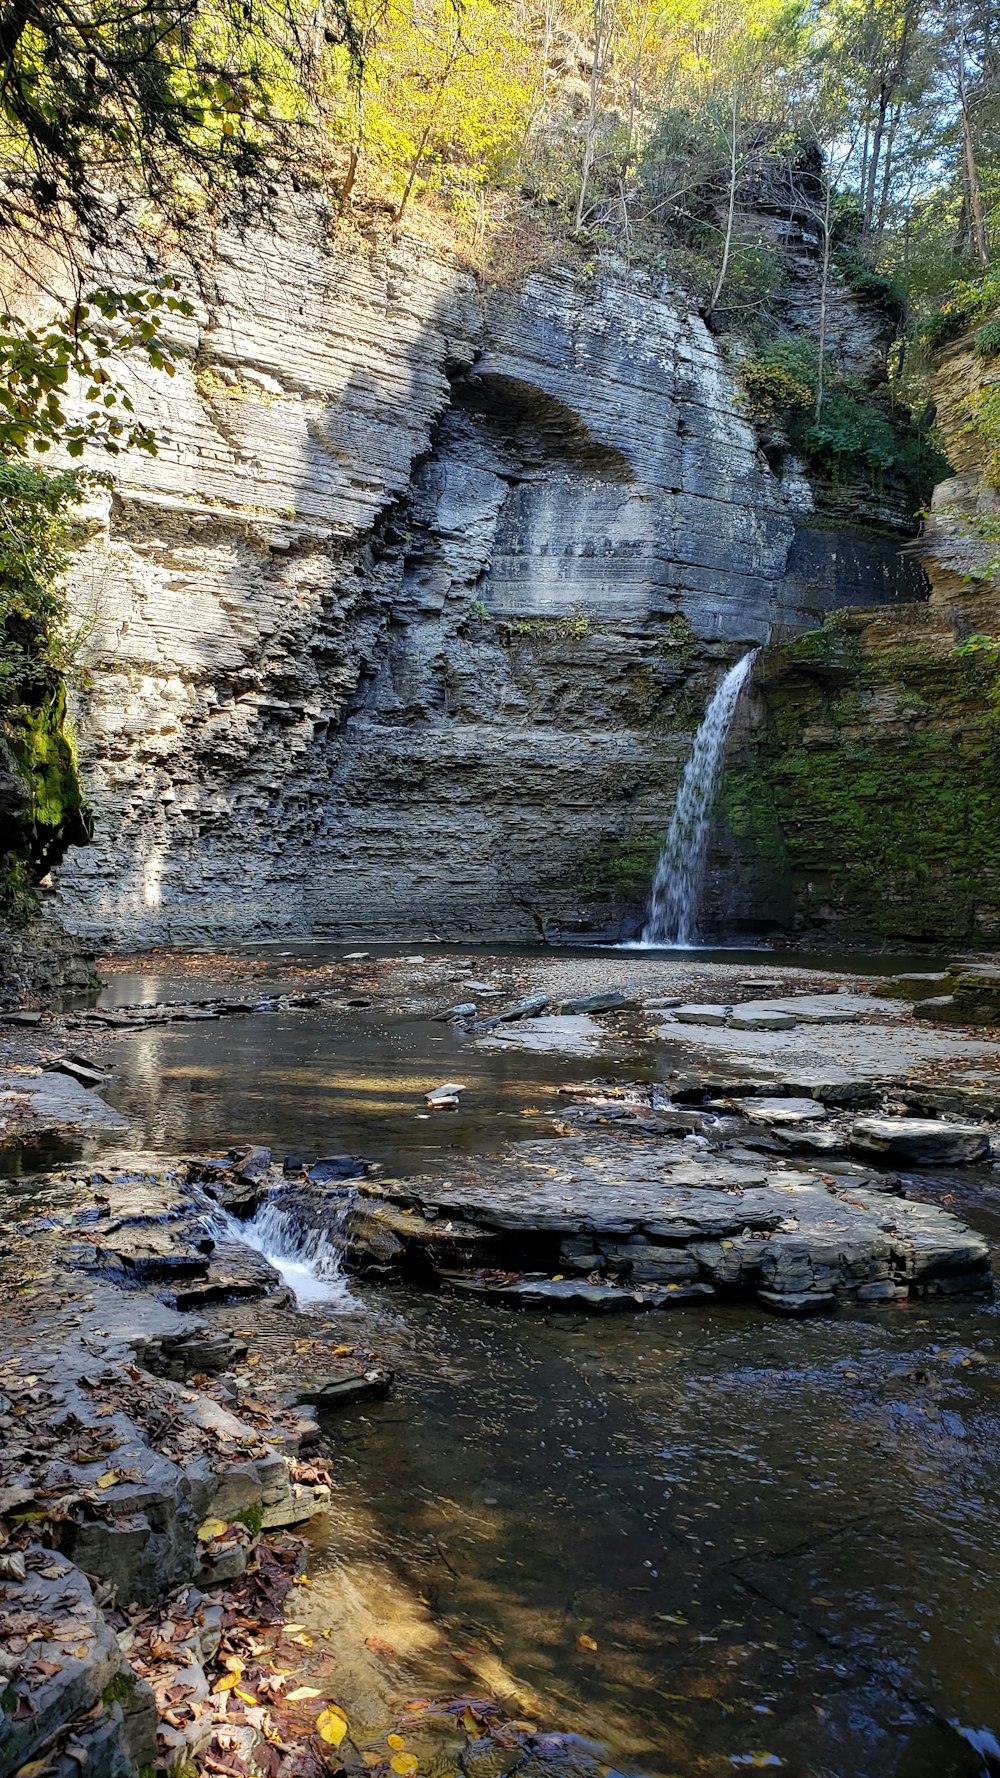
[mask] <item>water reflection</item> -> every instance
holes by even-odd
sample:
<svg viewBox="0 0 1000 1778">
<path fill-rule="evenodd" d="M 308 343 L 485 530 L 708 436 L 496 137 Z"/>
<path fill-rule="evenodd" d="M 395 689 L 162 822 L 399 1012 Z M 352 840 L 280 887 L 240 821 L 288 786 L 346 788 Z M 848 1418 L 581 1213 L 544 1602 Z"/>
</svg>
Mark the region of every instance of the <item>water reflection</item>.
<svg viewBox="0 0 1000 1778">
<path fill-rule="evenodd" d="M 993 1310 L 782 1325 L 746 1309 L 579 1323 L 424 1302 L 397 1398 L 339 1426 L 338 1486 L 347 1519 L 364 1526 L 354 1556 L 386 1552 L 445 1624 L 444 1646 L 419 1669 L 421 1684 L 442 1683 L 456 1657 L 470 1671 L 492 1654 L 519 1687 L 576 1727 L 604 1738 L 623 1768 L 688 1778 L 727 1770 L 743 1754 L 770 1752 L 801 1778 L 936 1778 L 982 1771 L 982 1758 L 946 1724 L 994 1725 L 1000 1609 L 992 1570 L 1000 1520 L 995 1461 L 1000 1383 Z"/>
<path fill-rule="evenodd" d="M 534 1135 L 560 1104 L 554 1089 L 567 1078 L 585 1078 L 596 1068 L 593 1059 L 582 1065 L 561 1056 L 481 1049 L 448 1026 L 357 1010 L 346 1015 L 324 1010 L 150 1028 L 119 1040 L 114 1051 L 115 1079 L 105 1096 L 130 1119 L 129 1146 L 165 1151 L 217 1149 L 250 1142 L 270 1144 L 277 1153 L 352 1153 L 377 1158 L 390 1169 L 425 1167 L 436 1152 L 496 1147 L 511 1134 Z M 466 1083 L 459 1110 L 429 1112 L 423 1094 L 447 1080 Z M 627 1058 L 613 1046 L 601 1064 L 627 1069 Z"/>
</svg>

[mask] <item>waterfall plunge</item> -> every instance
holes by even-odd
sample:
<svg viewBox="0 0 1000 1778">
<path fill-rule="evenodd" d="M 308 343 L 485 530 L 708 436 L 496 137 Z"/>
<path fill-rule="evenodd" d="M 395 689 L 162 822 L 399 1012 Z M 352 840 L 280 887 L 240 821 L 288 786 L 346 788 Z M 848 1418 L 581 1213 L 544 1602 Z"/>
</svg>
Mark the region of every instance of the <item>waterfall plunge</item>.
<svg viewBox="0 0 1000 1778">
<path fill-rule="evenodd" d="M 657 863 L 647 920 L 642 935 L 642 944 L 686 947 L 695 943 L 713 808 L 723 765 L 726 740 L 741 693 L 749 678 L 759 649 L 755 648 L 742 657 L 725 675 L 708 704 L 680 782 L 669 830 Z"/>
</svg>

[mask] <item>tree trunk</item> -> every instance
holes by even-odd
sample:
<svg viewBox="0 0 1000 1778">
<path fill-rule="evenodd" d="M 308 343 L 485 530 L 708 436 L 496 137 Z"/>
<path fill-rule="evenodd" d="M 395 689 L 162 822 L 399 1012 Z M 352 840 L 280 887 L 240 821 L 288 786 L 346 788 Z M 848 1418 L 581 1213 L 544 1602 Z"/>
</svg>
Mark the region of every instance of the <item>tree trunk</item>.
<svg viewBox="0 0 1000 1778">
<path fill-rule="evenodd" d="M 863 209 L 861 238 L 864 243 L 870 238 L 874 211 L 876 185 L 881 152 L 881 147 L 888 107 L 888 88 L 883 80 L 879 92 L 877 117 L 872 137 L 867 184 L 863 194 Z"/>
<path fill-rule="evenodd" d="M 825 362 L 831 246 L 832 181 L 827 167 L 825 186 L 823 220 L 823 246 L 818 333 L 818 353 L 815 416 L 817 423 L 821 416 L 825 395 Z"/>
<path fill-rule="evenodd" d="M 881 190 L 875 232 L 876 241 L 880 242 L 884 233 L 887 221 L 890 188 L 895 140 L 903 106 L 899 103 L 893 109 L 887 138 Z"/>
<path fill-rule="evenodd" d="M 731 249 L 734 223 L 737 180 L 738 126 L 738 89 L 734 79 L 732 98 L 731 124 L 729 197 L 723 256 L 718 277 L 709 308 L 709 317 L 718 304 L 726 278 Z"/>
<path fill-rule="evenodd" d="M 581 179 L 573 230 L 574 234 L 579 234 L 586 213 L 586 198 L 595 151 L 598 105 L 602 72 L 602 57 L 604 50 L 604 0 L 594 0 L 593 10 L 594 32 L 594 47 L 591 72 L 590 95 Z"/>
<path fill-rule="evenodd" d="M 642 57 L 644 51 L 650 11 L 650 0 L 645 0 L 631 80 L 627 129 L 626 158 L 631 154 L 636 114 L 638 107 L 638 90 Z"/>
<path fill-rule="evenodd" d="M 985 226 L 980 185 L 972 135 L 968 103 L 965 58 L 964 37 L 960 32 L 957 53 L 958 87 L 962 122 L 964 155 L 967 179 L 968 200 L 972 226 L 972 236 L 978 260 L 985 267 L 989 262 L 989 246 Z"/>
<path fill-rule="evenodd" d="M 401 221 L 420 167 L 430 134 L 437 116 L 451 73 L 456 63 L 461 46 L 460 26 L 440 75 L 434 99 L 409 170 L 405 187 L 394 217 L 396 225 Z"/>
</svg>

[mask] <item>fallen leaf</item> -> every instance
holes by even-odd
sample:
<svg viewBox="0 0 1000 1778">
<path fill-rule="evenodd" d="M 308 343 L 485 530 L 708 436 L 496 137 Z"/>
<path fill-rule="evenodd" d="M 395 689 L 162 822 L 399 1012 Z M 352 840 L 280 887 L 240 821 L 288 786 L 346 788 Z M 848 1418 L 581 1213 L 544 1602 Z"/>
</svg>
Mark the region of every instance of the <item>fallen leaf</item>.
<svg viewBox="0 0 1000 1778">
<path fill-rule="evenodd" d="M 368 1650 L 382 1656 L 393 1656 L 396 1652 L 395 1648 L 390 1643 L 375 1635 L 365 1637 L 365 1645 Z"/>
<path fill-rule="evenodd" d="M 318 1697 L 322 1695 L 319 1689 L 307 1686 L 300 1686 L 285 1694 L 287 1702 L 295 1702 Z"/>
<path fill-rule="evenodd" d="M 582 1651 L 596 1652 L 598 1649 L 598 1643 L 592 1638 L 585 1634 L 580 1634 L 576 1640 L 577 1647 Z"/>
<path fill-rule="evenodd" d="M 411 1752 L 395 1753 L 389 1762 L 392 1770 L 403 1778 L 408 1778 L 418 1770 L 418 1761 Z"/>
<path fill-rule="evenodd" d="M 197 1536 L 200 1541 L 209 1541 L 221 1536 L 227 1531 L 227 1523 L 217 1518 L 209 1518 L 198 1527 Z"/>
<path fill-rule="evenodd" d="M 395 1733 L 391 1733 L 386 1736 L 388 1746 L 395 1751 L 405 1751 L 405 1741 L 402 1735 Z"/>
<path fill-rule="evenodd" d="M 120 1479 L 120 1475 L 119 1471 L 113 1469 L 104 1473 L 98 1478 L 97 1487 L 103 1491 L 117 1484 Z"/>
<path fill-rule="evenodd" d="M 337 1707 L 332 1705 L 326 1707 L 317 1718 L 316 1729 L 324 1741 L 335 1747 L 339 1747 L 346 1735 L 348 1726 L 346 1717 Z M 413 1770 L 417 1765 L 415 1760 Z"/>
<path fill-rule="evenodd" d="M 223 1694 L 233 1689 L 237 1686 L 242 1675 L 238 1672 L 232 1672 L 221 1677 L 212 1688 L 214 1694 Z"/>
</svg>

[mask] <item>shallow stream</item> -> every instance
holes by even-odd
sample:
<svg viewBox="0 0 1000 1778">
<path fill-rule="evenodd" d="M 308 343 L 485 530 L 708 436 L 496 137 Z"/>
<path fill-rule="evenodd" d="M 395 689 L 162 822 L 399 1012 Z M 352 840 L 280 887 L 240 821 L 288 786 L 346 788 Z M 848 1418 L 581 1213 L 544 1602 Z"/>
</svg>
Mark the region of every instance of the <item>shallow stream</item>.
<svg viewBox="0 0 1000 1778">
<path fill-rule="evenodd" d="M 998 1660 L 1000 1641 L 1000 1316 L 994 1305 L 904 1306 L 787 1323 L 735 1304 L 609 1319 L 526 1315 L 465 1301 L 352 1285 L 370 1338 L 398 1368 L 395 1394 L 330 1422 L 337 1452 L 335 1514 L 313 1528 L 316 1573 L 308 1611 L 334 1620 L 354 1575 L 384 1573 L 386 1605 L 376 1631 L 388 1649 L 396 1701 L 479 1685 L 505 1693 L 520 1714 L 596 1737 L 621 1773 L 696 1778 L 767 1766 L 804 1778 L 954 1778 L 1000 1770 Z M 392 1169 L 433 1167 L 435 1154 L 544 1133 L 558 1081 L 662 1067 L 663 1052 L 580 1059 L 474 1047 L 440 1024 L 378 1013 L 318 1011 L 141 1030 L 116 1044 L 111 1099 L 134 1120 L 129 1146 L 172 1152 L 262 1141 L 283 1152 L 362 1154 Z M 961 1197 L 961 1212 L 995 1241 L 1000 1233 L 998 1174 L 934 1180 Z M 460 1111 L 427 1117 L 422 1092 L 451 1077 L 470 1087 Z M 120 1003 L 177 994 L 178 984 L 118 977 L 108 998 Z M 420 1633 L 392 1616 L 404 1594 L 421 1616 Z"/>
</svg>

